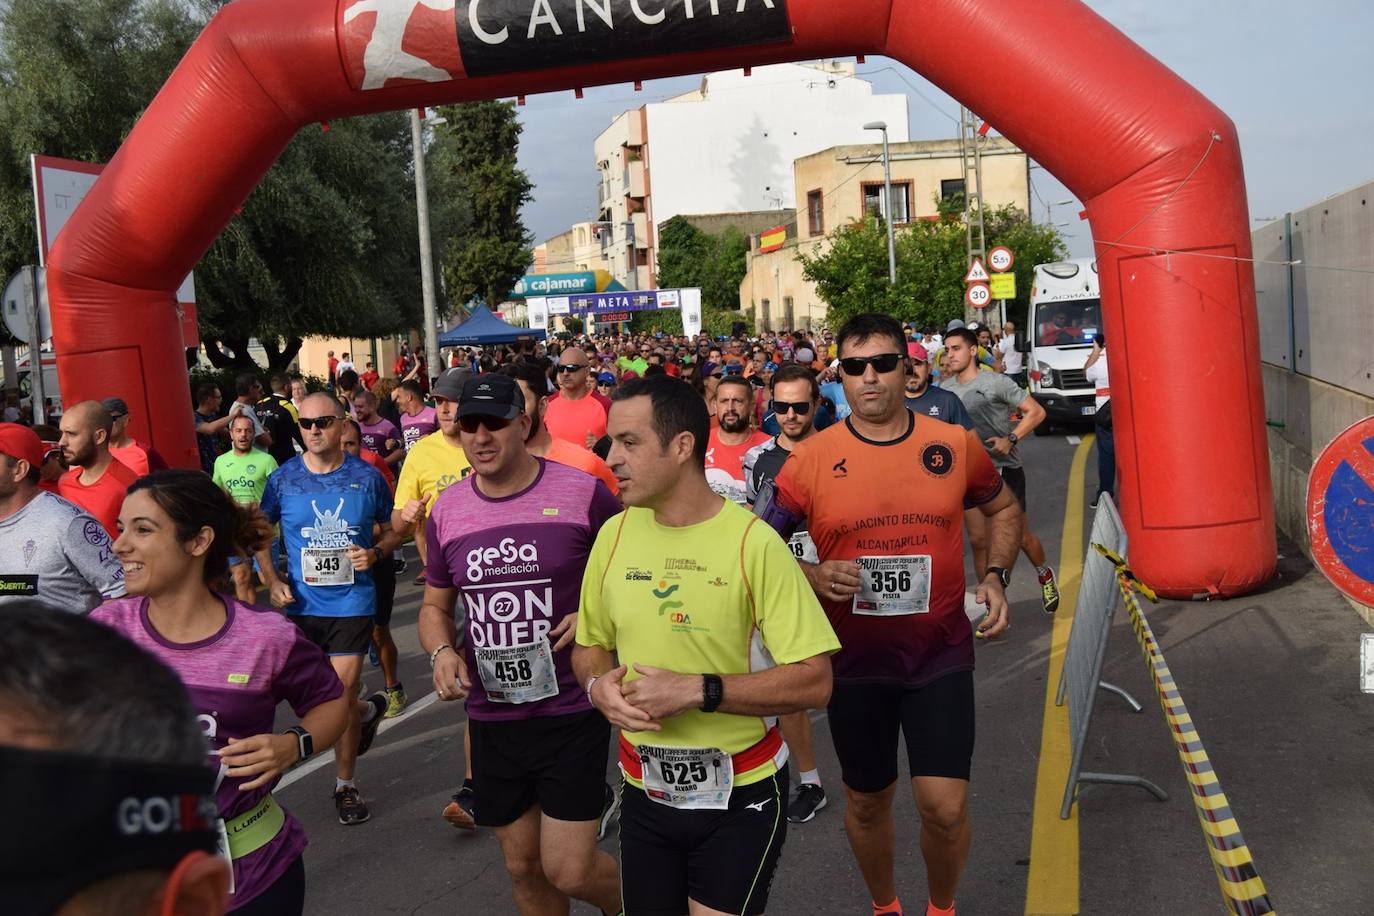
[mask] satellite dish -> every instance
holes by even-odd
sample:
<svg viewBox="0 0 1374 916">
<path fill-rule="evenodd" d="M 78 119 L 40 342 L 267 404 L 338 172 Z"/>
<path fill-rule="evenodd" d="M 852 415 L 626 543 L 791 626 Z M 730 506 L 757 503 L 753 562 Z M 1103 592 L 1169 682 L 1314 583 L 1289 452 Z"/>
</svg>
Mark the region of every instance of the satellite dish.
<svg viewBox="0 0 1374 916">
<path fill-rule="evenodd" d="M 39 314 L 39 333 L 42 340 L 48 340 L 52 335 L 45 271 L 43 267 L 26 267 L 20 268 L 8 281 L 3 291 L 3 318 L 5 325 L 13 336 L 23 342 L 33 344 L 29 339 L 30 333 L 29 305 L 33 296 L 31 285 L 36 279 Z"/>
</svg>

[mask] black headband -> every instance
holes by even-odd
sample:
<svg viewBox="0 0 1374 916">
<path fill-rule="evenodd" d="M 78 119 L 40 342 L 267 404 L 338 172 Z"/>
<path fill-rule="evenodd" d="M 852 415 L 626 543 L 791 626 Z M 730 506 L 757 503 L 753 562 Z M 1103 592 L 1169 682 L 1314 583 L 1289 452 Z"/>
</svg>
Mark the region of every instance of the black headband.
<svg viewBox="0 0 1374 916">
<path fill-rule="evenodd" d="M 102 879 L 140 869 L 172 869 L 187 853 L 197 850 L 215 853 L 217 811 L 213 795 L 215 772 L 205 765 L 171 765 L 113 760 L 71 753 L 0 746 L 0 784 L 7 787 L 5 823 L 0 829 L 0 895 L 7 916 L 47 916 L 78 891 Z"/>
</svg>

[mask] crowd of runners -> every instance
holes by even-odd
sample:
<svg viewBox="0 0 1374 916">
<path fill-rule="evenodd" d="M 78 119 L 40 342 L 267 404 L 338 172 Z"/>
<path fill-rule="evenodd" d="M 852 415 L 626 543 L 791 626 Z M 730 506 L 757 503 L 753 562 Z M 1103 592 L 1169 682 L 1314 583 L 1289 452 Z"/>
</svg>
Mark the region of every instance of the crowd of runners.
<svg viewBox="0 0 1374 916">
<path fill-rule="evenodd" d="M 383 721 L 409 704 L 389 626 L 406 544 L 418 553 L 419 635 L 439 702 L 463 705 L 464 759 L 452 761 L 453 799 L 435 819 L 497 836 L 520 914 L 567 913 L 570 898 L 626 914 L 764 913 L 790 825 L 810 823 L 835 795 L 875 914 L 952 914 L 970 844 L 969 779 L 974 742 L 974 644 L 1010 628 L 1005 592 L 1020 553 L 1028 556 L 1048 614 L 1059 606 L 1058 582 L 1026 520 L 1027 488 L 1018 446 L 1045 418 L 1028 391 L 1011 324 L 995 332 L 954 321 L 940 335 L 869 313 L 832 331 L 725 338 L 625 334 L 453 351 L 437 378 L 407 350 L 389 377 L 336 360 L 324 392 L 286 374 L 239 376 L 231 393 L 205 383 L 195 393 L 200 470 L 176 470 L 128 433 L 130 408 L 119 396 L 67 406 L 56 429 L 0 425 L 0 771 L 63 796 L 62 837 L 35 844 L 32 857 L 0 866 L 5 912 L 302 914 L 305 910 L 304 828 L 271 794 L 284 772 L 331 747 L 335 755 L 334 812 L 345 827 L 371 819 L 357 772 Z M 894 879 L 899 740 L 905 743 L 929 899 L 903 907 Z M 809 712 L 826 710 L 840 772 L 818 771 Z M 367 665 L 378 667 L 384 689 L 361 695 Z M 289 703 L 297 724 L 273 731 L 279 702 Z M 618 857 L 598 845 L 619 816 Z M 972 591 L 983 613 L 970 625 L 965 591 Z M 965 581 L 966 541 L 976 581 Z M 118 721 L 130 734 L 102 740 Z"/>
</svg>

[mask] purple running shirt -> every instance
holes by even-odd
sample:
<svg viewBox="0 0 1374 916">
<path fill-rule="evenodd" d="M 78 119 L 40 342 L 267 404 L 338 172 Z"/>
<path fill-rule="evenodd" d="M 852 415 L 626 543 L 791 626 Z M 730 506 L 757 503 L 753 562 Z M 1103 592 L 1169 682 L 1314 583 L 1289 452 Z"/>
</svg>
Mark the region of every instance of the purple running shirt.
<svg viewBox="0 0 1374 916">
<path fill-rule="evenodd" d="M 286 700 L 299 717 L 318 705 L 341 696 L 343 687 L 321 650 L 303 637 L 297 627 L 279 612 L 247 605 L 225 594 L 226 622 L 218 633 L 196 643 L 173 644 L 156 632 L 148 618 L 146 597 L 127 597 L 109 601 L 92 612 L 91 617 L 115 629 L 174 670 L 186 687 L 213 752 L 223 748 L 230 740 L 273 733 L 276 704 Z M 230 910 L 243 906 L 265 891 L 295 862 L 307 844 L 304 828 L 288 811 L 278 835 L 260 849 L 234 861 L 234 893 L 230 899 Z M 256 807 L 276 783 L 245 792 L 238 787 L 251 779 L 221 776 L 216 792 L 218 812 L 226 821 Z M 220 769 L 219 757 L 211 755 L 211 767 Z"/>
<path fill-rule="evenodd" d="M 430 561 L 426 568 L 427 582 L 437 588 L 457 588 L 466 630 L 463 649 L 472 687 L 466 702 L 468 715 L 477 720 L 502 721 L 585 712 L 592 709 L 571 668 L 572 643 L 552 655 L 553 677 L 539 678 L 540 658 L 522 657 L 517 647 L 536 645 L 568 615 L 578 611 L 582 579 L 591 548 L 602 525 L 623 508 L 602 482 L 575 468 L 539 459 L 541 469 L 534 483 L 521 493 L 500 499 L 485 498 L 477 489 L 475 476 L 452 485 L 440 495 L 430 513 L 427 526 Z M 501 680 L 508 673 L 511 696 L 522 695 L 520 700 L 496 701 L 489 697 L 487 679 Z M 480 651 L 488 658 L 485 679 L 477 662 Z M 527 696 L 542 686 L 544 693 L 535 698 Z"/>
<path fill-rule="evenodd" d="M 402 439 L 404 448 L 407 453 L 424 437 L 438 430 L 439 426 L 435 409 L 431 407 L 425 407 L 412 416 L 402 412 L 401 417 Z"/>
</svg>

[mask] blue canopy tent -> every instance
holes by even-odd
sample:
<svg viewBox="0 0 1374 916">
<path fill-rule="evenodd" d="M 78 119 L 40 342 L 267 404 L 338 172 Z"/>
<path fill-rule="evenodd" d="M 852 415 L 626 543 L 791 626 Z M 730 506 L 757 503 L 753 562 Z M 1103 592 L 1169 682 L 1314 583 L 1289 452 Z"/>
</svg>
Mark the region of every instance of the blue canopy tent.
<svg viewBox="0 0 1374 916">
<path fill-rule="evenodd" d="M 466 321 L 439 336 L 438 341 L 439 346 L 478 346 L 491 344 L 512 343 L 521 338 L 545 339 L 545 330 L 517 327 L 509 324 L 499 318 L 485 305 L 475 307 Z"/>
</svg>

